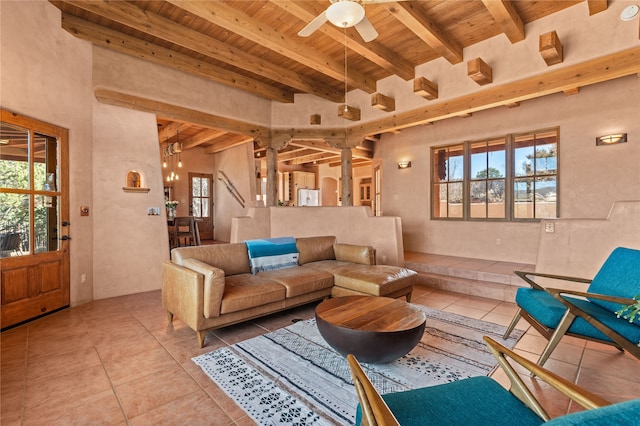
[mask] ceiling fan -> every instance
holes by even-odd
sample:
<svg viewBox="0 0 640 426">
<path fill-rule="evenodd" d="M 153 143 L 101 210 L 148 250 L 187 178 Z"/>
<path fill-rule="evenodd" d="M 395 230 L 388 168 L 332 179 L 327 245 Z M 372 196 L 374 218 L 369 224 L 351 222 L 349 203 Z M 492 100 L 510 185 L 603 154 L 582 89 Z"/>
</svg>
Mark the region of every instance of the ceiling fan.
<svg viewBox="0 0 640 426">
<path fill-rule="evenodd" d="M 372 3 L 381 3 L 399 0 L 330 0 L 332 4 L 323 12 L 314 19 L 297 34 L 305 38 L 313 33 L 328 21 L 334 25 L 341 28 L 347 28 L 355 26 L 355 28 L 362 37 L 365 42 L 371 41 L 377 37 L 378 33 L 372 25 L 365 15 L 363 4 Z"/>
</svg>

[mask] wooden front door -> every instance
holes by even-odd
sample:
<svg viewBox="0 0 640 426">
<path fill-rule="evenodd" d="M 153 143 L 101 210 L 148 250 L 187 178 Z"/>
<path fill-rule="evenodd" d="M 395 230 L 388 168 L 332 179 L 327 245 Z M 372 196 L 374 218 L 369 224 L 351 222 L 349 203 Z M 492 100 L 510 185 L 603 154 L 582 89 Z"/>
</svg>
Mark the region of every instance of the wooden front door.
<svg viewBox="0 0 640 426">
<path fill-rule="evenodd" d="M 0 280 L 1 284 L 0 303 L 0 329 L 6 328 L 68 306 L 70 302 L 69 250 L 68 153 L 68 130 L 7 111 L 0 110 Z"/>
<path fill-rule="evenodd" d="M 189 173 L 189 189 L 190 187 L 189 197 L 190 215 L 198 219 L 197 224 L 201 240 L 210 240 L 214 239 L 213 231 L 212 204 L 213 174 Z"/>
</svg>

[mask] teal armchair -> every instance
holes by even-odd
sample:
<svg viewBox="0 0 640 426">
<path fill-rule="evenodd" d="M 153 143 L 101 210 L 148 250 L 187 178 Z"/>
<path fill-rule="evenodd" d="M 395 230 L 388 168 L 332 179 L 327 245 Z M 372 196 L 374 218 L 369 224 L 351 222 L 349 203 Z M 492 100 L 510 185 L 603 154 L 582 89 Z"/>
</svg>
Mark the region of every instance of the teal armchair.
<svg viewBox="0 0 640 426">
<path fill-rule="evenodd" d="M 615 424 L 626 425 L 636 424 L 640 415 L 640 399 L 612 404 L 513 352 L 486 336 L 485 341 L 510 380 L 510 390 L 506 389 L 492 379 L 485 376 L 475 377 L 441 385 L 382 395 L 378 393 L 353 355 L 347 357 L 359 401 L 356 414 L 356 425 L 383 426 L 465 425 L 518 426 L 547 424 L 556 426 L 575 425 L 607 426 Z M 515 370 L 507 357 L 587 410 L 551 419 Z"/>
<path fill-rule="evenodd" d="M 516 293 L 516 299 L 519 309 L 507 329 L 504 337 L 507 338 L 521 317 L 522 317 L 547 339 L 548 343 L 537 362 L 542 367 L 564 335 L 568 335 L 612 345 L 621 350 L 626 350 L 640 360 L 640 322 L 638 318 L 631 322 L 617 316 L 617 311 L 627 305 L 635 303 L 634 296 L 640 294 L 640 250 L 619 247 L 613 251 L 592 280 L 550 274 L 515 271 L 532 288 L 519 288 Z M 541 277 L 550 279 L 585 283 L 590 284 L 585 292 L 542 287 L 529 277 Z"/>
</svg>

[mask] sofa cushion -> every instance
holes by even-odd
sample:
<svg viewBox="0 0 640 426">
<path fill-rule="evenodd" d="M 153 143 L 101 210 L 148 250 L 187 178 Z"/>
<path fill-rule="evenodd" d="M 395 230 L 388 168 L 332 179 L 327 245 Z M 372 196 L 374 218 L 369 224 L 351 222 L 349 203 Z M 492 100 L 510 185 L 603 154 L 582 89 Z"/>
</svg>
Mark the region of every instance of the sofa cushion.
<svg viewBox="0 0 640 426">
<path fill-rule="evenodd" d="M 225 314 L 255 307 L 282 300 L 285 298 L 285 287 L 280 284 L 260 276 L 247 273 L 225 277 L 225 286 L 220 313 Z"/>
<path fill-rule="evenodd" d="M 298 261 L 299 265 L 303 265 L 307 263 L 325 260 L 330 260 L 335 259 L 335 256 L 333 246 L 336 241 L 335 236 L 321 236 L 319 237 L 305 237 L 296 239 L 296 243 L 299 253 L 299 257 Z"/>
<path fill-rule="evenodd" d="M 286 288 L 286 297 L 290 298 L 324 289 L 331 288 L 334 283 L 334 276 L 330 273 L 317 269 L 298 267 L 294 267 L 275 271 L 266 271 L 258 273 L 258 276 L 272 280 L 281 284 Z"/>
<path fill-rule="evenodd" d="M 334 285 L 341 287 L 376 296 L 384 296 L 401 289 L 405 288 L 414 284 L 417 277 L 417 273 L 409 269 L 387 265 L 367 265 L 352 264 L 334 268 L 332 272 L 334 275 Z"/>
<path fill-rule="evenodd" d="M 249 261 L 246 244 L 242 243 L 197 246 L 183 247 L 173 249 L 171 253 L 172 261 L 177 264 L 182 265 L 185 259 L 192 258 L 217 267 L 225 271 L 226 276 L 246 273 L 250 273 Z"/>
<path fill-rule="evenodd" d="M 333 247 L 336 260 L 341 261 L 367 265 L 375 265 L 375 249 L 370 246 L 346 244 L 340 244 L 336 243 Z"/>
</svg>

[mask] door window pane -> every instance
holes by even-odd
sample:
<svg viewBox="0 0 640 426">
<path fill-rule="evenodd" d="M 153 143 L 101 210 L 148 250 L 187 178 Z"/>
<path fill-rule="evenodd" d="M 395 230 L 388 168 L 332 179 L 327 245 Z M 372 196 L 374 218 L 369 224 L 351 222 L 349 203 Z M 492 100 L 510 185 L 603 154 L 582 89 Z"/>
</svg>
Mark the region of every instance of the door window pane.
<svg viewBox="0 0 640 426">
<path fill-rule="evenodd" d="M 5 257 L 26 254 L 29 252 L 30 229 L 29 224 L 29 213 L 30 209 L 29 194 L 24 194 L 0 193 L 0 256 Z"/>
<path fill-rule="evenodd" d="M 6 123 L 0 122 L 0 187 L 18 189 L 30 189 L 29 154 L 29 140 L 30 134 L 28 130 Z"/>
<path fill-rule="evenodd" d="M 38 253 L 58 250 L 59 246 L 58 231 L 58 215 L 59 217 L 58 207 L 60 203 L 59 197 L 55 197 L 44 195 L 36 195 L 34 204 L 35 230 L 35 253 Z"/>
<path fill-rule="evenodd" d="M 206 179 L 201 179 L 202 195 L 202 197 L 208 197 L 210 196 L 209 189 L 210 185 L 209 184 L 209 179 L 204 178 Z"/>
<path fill-rule="evenodd" d="M 201 210 L 201 199 L 199 198 L 195 198 L 195 196 L 192 200 L 192 215 L 195 217 L 202 217 Z"/>
<path fill-rule="evenodd" d="M 194 177 L 192 180 L 192 196 L 195 197 L 200 197 L 201 195 L 201 183 L 202 179 L 200 178 Z"/>
</svg>

